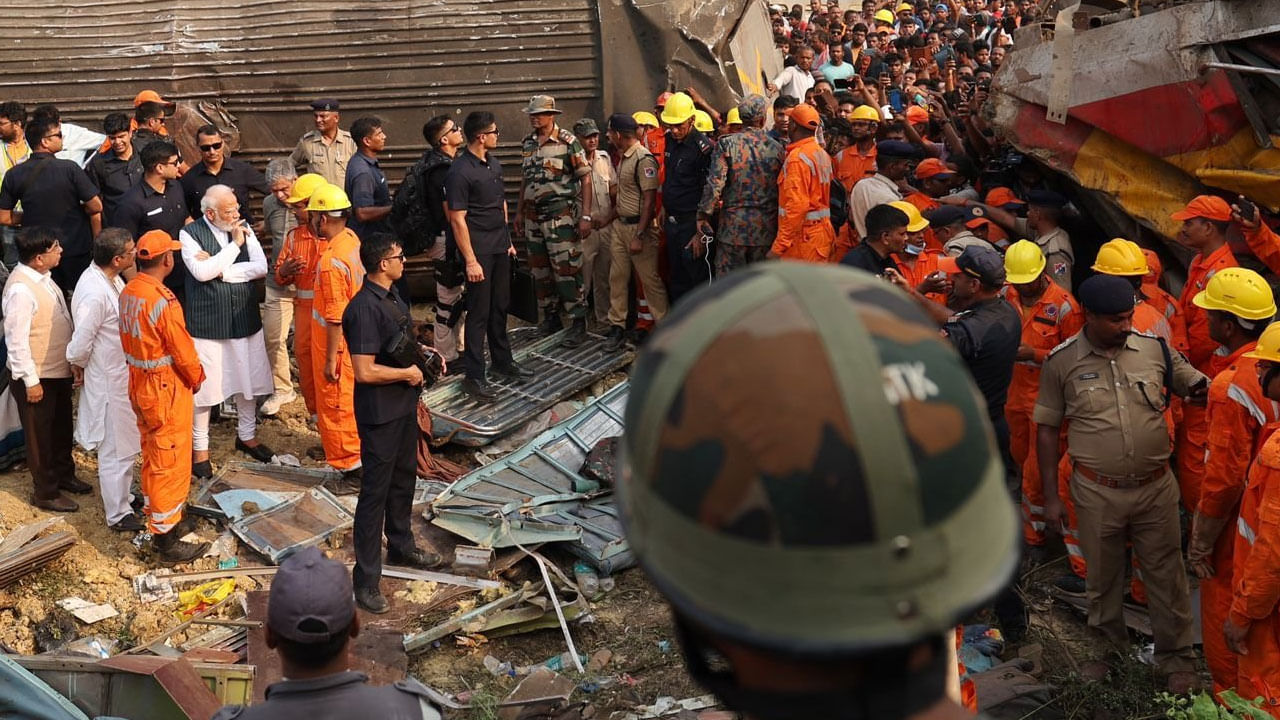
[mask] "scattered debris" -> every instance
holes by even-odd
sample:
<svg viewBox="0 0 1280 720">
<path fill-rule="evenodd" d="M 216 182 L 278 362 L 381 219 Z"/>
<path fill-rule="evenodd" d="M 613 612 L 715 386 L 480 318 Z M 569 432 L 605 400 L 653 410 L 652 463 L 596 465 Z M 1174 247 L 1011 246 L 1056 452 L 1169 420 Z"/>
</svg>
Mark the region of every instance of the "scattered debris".
<svg viewBox="0 0 1280 720">
<path fill-rule="evenodd" d="M 179 603 L 178 614 L 184 618 L 190 617 L 222 602 L 234 591 L 236 586 L 234 580 L 229 579 L 207 582 L 191 590 L 180 592 L 178 596 Z"/>
<path fill-rule="evenodd" d="M 411 654 L 423 651 L 433 642 L 453 633 L 466 629 L 475 633 L 484 629 L 486 616 L 496 612 L 513 606 L 537 594 L 542 589 L 540 584 L 536 585 L 526 583 L 522 588 L 496 600 L 452 618 L 430 629 L 405 636 L 403 640 L 404 651 Z"/>
<path fill-rule="evenodd" d="M 3 556 L 21 547 L 36 537 L 42 532 L 63 521 L 62 516 L 52 516 L 39 521 L 21 526 L 9 533 L 0 543 L 0 556 Z"/>
<path fill-rule="evenodd" d="M 458 545 L 455 549 L 454 567 L 485 570 L 487 571 L 493 560 L 494 552 L 492 548 Z"/>
<path fill-rule="evenodd" d="M 231 523 L 231 529 L 244 543 L 274 563 L 297 548 L 319 544 L 335 533 L 351 526 L 355 519 L 338 501 L 334 495 L 322 487 L 313 487 L 290 500 L 281 503 L 267 510 Z"/>
<path fill-rule="evenodd" d="M 523 707 L 504 707 L 498 711 L 498 720 L 514 720 L 525 717 L 543 716 L 565 705 L 576 686 L 573 681 L 546 668 L 538 668 L 518 684 L 505 700 L 503 705 L 513 705 L 518 704 Z"/>
<path fill-rule="evenodd" d="M 9 536 L 16 541 L 4 543 L 12 548 L 0 555 L 0 588 L 6 587 L 22 577 L 35 571 L 66 553 L 76 542 L 76 537 L 72 532 L 60 531 L 33 540 L 34 535 L 23 531 L 29 525 L 15 531 Z M 19 533 L 29 536 L 24 538 Z M 40 527 L 35 533 L 44 529 Z"/>
<path fill-rule="evenodd" d="M 663 696 L 656 699 L 653 705 L 636 707 L 634 713 L 614 713 L 613 720 L 647 720 L 676 714 L 682 711 L 693 711 L 714 708 L 720 704 L 719 700 L 713 695 L 708 694 L 696 697 L 679 700 L 669 696 Z"/>
<path fill-rule="evenodd" d="M 194 513 L 217 519 L 229 519 L 228 510 L 236 514 L 240 513 L 243 502 L 250 501 L 258 504 L 262 510 L 270 509 L 280 501 L 294 498 L 306 491 L 338 476 L 336 472 L 328 470 L 309 469 L 245 462 L 231 462 L 223 466 L 215 476 L 204 484 L 195 495 L 189 506 Z"/>
<path fill-rule="evenodd" d="M 118 616 L 118 611 L 111 605 L 107 603 L 93 603 L 78 597 L 72 596 L 56 601 L 58 606 L 68 611 L 79 620 L 87 624 L 93 624 L 105 619 Z"/>
</svg>

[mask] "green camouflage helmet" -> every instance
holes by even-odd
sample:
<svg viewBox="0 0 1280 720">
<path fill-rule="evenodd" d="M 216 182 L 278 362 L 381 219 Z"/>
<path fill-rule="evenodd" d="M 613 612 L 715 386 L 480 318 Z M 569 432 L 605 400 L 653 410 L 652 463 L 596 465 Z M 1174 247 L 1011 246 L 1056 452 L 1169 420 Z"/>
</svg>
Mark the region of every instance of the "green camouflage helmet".
<svg viewBox="0 0 1280 720">
<path fill-rule="evenodd" d="M 635 363 L 626 414 L 619 494 L 629 541 L 648 574 L 680 614 L 709 630 L 755 647 L 805 654 L 854 654 L 908 644 L 943 631 L 999 593 L 1017 566 L 1019 527 L 983 402 L 959 356 L 906 294 L 860 270 L 787 262 L 769 262 L 735 273 L 690 296 L 654 333 Z"/>
</svg>

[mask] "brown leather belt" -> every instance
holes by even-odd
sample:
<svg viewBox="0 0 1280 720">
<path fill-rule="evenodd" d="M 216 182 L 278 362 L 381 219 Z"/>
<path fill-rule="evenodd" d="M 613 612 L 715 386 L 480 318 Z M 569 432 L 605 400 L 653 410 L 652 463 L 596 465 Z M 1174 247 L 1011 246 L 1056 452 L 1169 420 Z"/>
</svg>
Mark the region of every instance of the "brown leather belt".
<svg viewBox="0 0 1280 720">
<path fill-rule="evenodd" d="M 1095 472 L 1077 462 L 1073 469 L 1083 477 L 1098 484 L 1115 489 L 1124 489 L 1141 487 L 1163 478 L 1169 470 L 1167 465 L 1149 474 L 1121 476 L 1113 476 L 1105 475 Z"/>
</svg>

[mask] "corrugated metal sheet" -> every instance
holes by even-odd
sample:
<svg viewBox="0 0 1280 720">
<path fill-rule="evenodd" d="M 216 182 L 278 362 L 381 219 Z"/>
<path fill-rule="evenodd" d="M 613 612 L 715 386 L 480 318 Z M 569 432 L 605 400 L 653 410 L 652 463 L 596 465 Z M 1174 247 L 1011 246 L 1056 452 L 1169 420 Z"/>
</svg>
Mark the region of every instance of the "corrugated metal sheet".
<svg viewBox="0 0 1280 720">
<path fill-rule="evenodd" d="M 382 117 L 389 137 L 383 165 L 394 183 L 422 151 L 421 125 L 430 116 L 444 111 L 461 117 L 474 108 L 494 111 L 504 132 L 498 152 L 513 180 L 518 143 L 528 124 L 520 110 L 532 92 L 554 93 L 569 117 L 602 114 L 597 10 L 593 0 L 518 0 L 424 1 L 350 0 L 339 2 L 251 0 L 224 3 L 111 0 L 54 0 L 40 6 L 38 23 L 13 23 L 6 31 L 6 52 L 0 54 L 0 98 L 56 103 L 67 118 L 96 129 L 107 112 L 130 110 L 132 96 L 144 88 L 156 89 L 169 100 L 221 100 L 236 118 L 242 134 L 241 157 L 258 163 L 291 150 L 300 135 L 312 128 L 308 103 L 319 96 L 340 99 L 344 126 L 363 114 Z"/>
</svg>

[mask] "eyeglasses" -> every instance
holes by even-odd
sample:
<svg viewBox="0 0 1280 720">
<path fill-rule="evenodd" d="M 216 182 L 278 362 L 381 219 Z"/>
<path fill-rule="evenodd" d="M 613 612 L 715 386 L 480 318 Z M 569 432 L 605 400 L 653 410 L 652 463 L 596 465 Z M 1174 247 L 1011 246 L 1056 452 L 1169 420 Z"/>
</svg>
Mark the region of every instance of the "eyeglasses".
<svg viewBox="0 0 1280 720">
<path fill-rule="evenodd" d="M 198 145 L 199 149 L 203 152 L 209 152 L 213 150 L 217 150 L 223 148 L 223 142 L 215 142 L 217 143 L 204 144 Z"/>
<path fill-rule="evenodd" d="M 397 260 L 403 263 L 406 259 L 406 255 L 403 253 L 396 255 L 391 255 L 382 259 L 386 260 Z"/>
<path fill-rule="evenodd" d="M 52 245 L 41 254 L 58 253 L 62 251 L 62 247 L 60 244 L 60 242 L 55 240 Z"/>
<path fill-rule="evenodd" d="M 494 130 L 486 131 L 478 134 L 482 136 L 489 135 L 500 135 L 500 130 L 495 128 Z"/>
<path fill-rule="evenodd" d="M 164 165 L 168 165 L 177 166 L 181 164 L 181 160 L 177 158 L 170 160 L 160 164 Z"/>
<path fill-rule="evenodd" d="M 462 130 L 459 126 L 454 125 L 456 126 L 454 126 L 448 130 L 446 134 L 450 134 L 456 132 L 461 134 Z"/>
<path fill-rule="evenodd" d="M 64 137 L 62 132 L 56 132 L 58 133 L 53 133 L 49 135 L 44 136 L 44 139 L 56 138 L 60 139 Z"/>
</svg>

